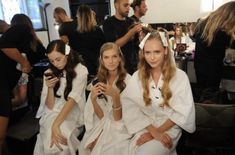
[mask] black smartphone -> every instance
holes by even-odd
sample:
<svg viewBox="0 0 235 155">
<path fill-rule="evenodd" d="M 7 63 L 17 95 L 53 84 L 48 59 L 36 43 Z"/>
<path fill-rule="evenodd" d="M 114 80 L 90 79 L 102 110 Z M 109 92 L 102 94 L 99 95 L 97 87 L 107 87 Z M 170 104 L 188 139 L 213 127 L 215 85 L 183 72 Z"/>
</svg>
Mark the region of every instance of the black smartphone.
<svg viewBox="0 0 235 155">
<path fill-rule="evenodd" d="M 51 79 L 55 77 L 55 75 L 51 72 L 46 72 L 45 74 L 44 72 L 44 76 L 49 77 L 49 79 Z"/>
<path fill-rule="evenodd" d="M 99 81 L 100 80 L 96 79 L 92 81 L 92 84 L 93 86 L 97 84 Z M 99 100 L 100 99 L 104 98 L 104 96 L 105 95 L 101 94 L 99 95 L 98 96 Z"/>
</svg>

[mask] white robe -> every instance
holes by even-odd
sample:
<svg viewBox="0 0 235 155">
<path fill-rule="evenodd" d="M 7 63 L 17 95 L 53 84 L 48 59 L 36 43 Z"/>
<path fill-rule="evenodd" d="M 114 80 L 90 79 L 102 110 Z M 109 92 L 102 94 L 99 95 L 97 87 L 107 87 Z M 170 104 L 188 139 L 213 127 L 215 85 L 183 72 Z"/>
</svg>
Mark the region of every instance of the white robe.
<svg viewBox="0 0 235 155">
<path fill-rule="evenodd" d="M 79 127 L 83 125 L 83 114 L 84 106 L 86 101 L 85 94 L 85 90 L 87 83 L 87 76 L 88 72 L 85 66 L 79 64 L 75 67 L 75 71 L 77 75 L 73 80 L 72 85 L 72 89 L 68 96 L 69 97 L 74 99 L 77 104 L 73 108 L 69 113 L 66 118 L 63 122 L 60 127 L 62 133 L 67 139 L 68 145 L 61 145 L 64 151 L 60 151 L 54 144 L 50 149 L 51 137 L 51 128 L 54 121 L 62 109 L 66 101 L 64 98 L 64 90 L 66 86 L 66 78 L 62 77 L 60 80 L 60 88 L 58 89 L 57 94 L 62 96 L 59 98 L 55 98 L 55 104 L 52 110 L 48 109 L 45 104 L 47 93 L 48 88 L 45 83 L 45 79 L 44 79 L 40 105 L 36 117 L 40 119 L 40 132 L 37 136 L 37 140 L 34 151 L 34 155 L 75 155 L 80 143 L 77 137 L 79 134 L 78 126 Z"/>
<path fill-rule="evenodd" d="M 145 107 L 145 103 L 143 99 L 143 89 L 138 75 L 138 71 L 134 73 L 131 79 L 123 93 L 121 100 L 123 104 L 123 118 L 126 126 L 130 134 L 135 134 L 135 136 L 132 140 L 130 147 L 130 155 L 137 153 L 138 155 L 138 149 L 145 150 L 145 155 L 156 154 L 156 150 L 157 152 L 162 155 L 176 154 L 175 148 L 179 139 L 181 135 L 182 128 L 188 132 L 195 132 L 195 109 L 191 89 L 189 81 L 187 76 L 184 72 L 177 68 L 175 75 L 170 83 L 170 88 L 172 92 L 172 96 L 169 102 L 170 107 L 165 107 L 163 108 L 160 104 L 162 103 L 163 99 L 161 95 L 161 88 L 163 84 L 163 79 L 162 74 L 159 80 L 157 87 L 152 79 L 149 86 L 151 101 L 152 99 L 151 105 Z M 158 127 L 164 123 L 168 118 L 177 125 L 175 125 L 167 131 L 166 131 L 173 140 L 173 146 L 171 150 L 167 149 L 159 142 L 155 140 L 150 141 L 139 147 L 135 145 L 137 140 L 143 133 L 148 131 L 145 128 L 151 124 Z M 146 151 L 153 147 L 153 152 L 148 154 Z M 142 147 L 146 146 L 146 150 Z"/>
<path fill-rule="evenodd" d="M 97 99 L 97 101 L 101 108 L 105 116 L 101 119 L 98 118 L 94 111 L 93 105 L 90 98 L 90 94 L 89 96 L 85 107 L 84 114 L 84 120 L 86 131 L 86 132 L 81 143 L 81 148 L 79 148 L 79 155 L 128 155 L 129 143 L 129 142 L 131 135 L 128 134 L 126 127 L 125 127 L 122 119 L 118 121 L 115 121 L 113 116 L 112 103 L 112 99 L 110 96 L 106 96 L 108 100 L 107 102 L 103 99 Z M 98 138 L 97 142 L 92 151 L 89 150 L 88 147 L 96 138 Z M 127 83 L 130 78 L 130 75 L 127 75 L 125 82 Z M 114 83 L 113 85 L 114 88 L 118 89 Z"/>
</svg>

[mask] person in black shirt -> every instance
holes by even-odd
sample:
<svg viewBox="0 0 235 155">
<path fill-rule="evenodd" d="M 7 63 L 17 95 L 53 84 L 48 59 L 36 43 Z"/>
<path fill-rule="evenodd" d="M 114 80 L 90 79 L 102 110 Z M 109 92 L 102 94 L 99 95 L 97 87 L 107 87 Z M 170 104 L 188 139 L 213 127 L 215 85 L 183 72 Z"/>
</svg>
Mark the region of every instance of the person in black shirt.
<svg viewBox="0 0 235 155">
<path fill-rule="evenodd" d="M 138 53 L 139 49 L 135 42 L 134 36 L 139 33 L 142 29 L 142 25 L 140 24 L 134 24 L 134 21 L 130 18 L 128 16 L 130 8 L 130 5 L 129 0 L 115 0 L 114 2 L 116 13 L 115 11 L 115 15 L 105 20 L 103 25 L 103 29 L 106 40 L 107 41 L 111 42 L 115 42 L 121 49 L 124 55 L 125 61 L 125 67 L 128 72 L 128 73 L 132 74 L 137 69 L 138 57 Z"/>
<path fill-rule="evenodd" d="M 12 19 L 11 23 L 11 27 L 1 36 L 0 41 L 0 69 L 2 73 L 0 77 L 0 155 L 2 150 L 2 144 L 3 144 L 6 132 L 12 105 L 11 102 L 11 94 L 13 89 L 16 85 L 22 73 L 29 73 L 32 65 L 45 57 L 45 51 L 41 50 L 39 53 L 36 49 L 43 49 L 41 44 L 40 48 L 39 46 L 40 42 L 37 37 L 35 32 L 31 21 L 26 15 L 22 14 L 16 14 Z M 16 69 L 17 61 L 21 66 L 21 71 Z M 24 52 L 27 56 L 27 59 L 20 54 Z"/>
<path fill-rule="evenodd" d="M 99 58 L 99 52 L 101 47 L 105 42 L 105 38 L 103 32 L 99 26 L 97 25 L 94 12 L 89 6 L 85 5 L 82 5 L 78 8 L 77 13 L 77 18 L 78 26 L 75 33 L 73 34 L 74 42 L 77 42 L 74 46 L 74 50 L 78 52 L 82 57 L 88 70 L 89 74 L 88 80 L 90 80 L 96 75 L 99 64 L 98 62 Z"/>
<path fill-rule="evenodd" d="M 225 54 L 225 50 L 229 47 L 231 42 L 234 42 L 235 38 L 235 19 L 234 21 L 235 13 L 235 1 L 229 2 L 223 5 L 213 12 L 207 17 L 198 22 L 195 33 L 196 43 L 194 63 L 197 81 L 198 86 L 203 92 L 207 91 L 207 94 L 212 94 L 206 97 L 202 96 L 200 97 L 200 101 L 207 100 L 215 101 L 216 96 L 214 95 L 218 92 L 223 71 L 223 61 Z"/>
<path fill-rule="evenodd" d="M 132 9 L 133 8 L 134 13 L 135 14 L 130 17 L 137 23 L 141 22 L 140 19 L 141 17 L 145 15 L 148 9 L 147 10 L 147 6 L 145 0 L 133 0 L 132 4 L 131 5 Z"/>
<path fill-rule="evenodd" d="M 74 38 L 73 40 L 72 35 L 73 34 L 75 30 L 76 32 L 77 25 L 77 21 L 72 19 L 69 17 L 68 17 L 66 12 L 63 8 L 59 7 L 58 7 L 54 9 L 54 17 L 55 21 L 59 24 L 59 30 L 58 30 L 60 38 L 64 43 L 69 44 L 73 49 L 75 43 L 73 42 Z"/>
</svg>

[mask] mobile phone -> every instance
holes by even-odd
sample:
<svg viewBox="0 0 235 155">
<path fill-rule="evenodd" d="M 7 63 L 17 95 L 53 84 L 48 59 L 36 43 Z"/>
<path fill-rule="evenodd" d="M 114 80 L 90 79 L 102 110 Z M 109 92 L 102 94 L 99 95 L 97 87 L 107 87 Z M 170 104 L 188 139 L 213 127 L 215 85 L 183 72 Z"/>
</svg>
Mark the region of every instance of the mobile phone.
<svg viewBox="0 0 235 155">
<path fill-rule="evenodd" d="M 92 81 L 92 84 L 93 86 L 97 84 L 99 81 L 100 80 L 96 79 Z M 105 95 L 101 94 L 99 95 L 98 96 L 99 100 L 100 99 L 104 98 L 104 96 Z"/>
<path fill-rule="evenodd" d="M 51 79 L 55 77 L 55 75 L 51 72 L 46 72 L 45 74 L 44 72 L 44 76 L 49 77 L 49 79 Z"/>
</svg>

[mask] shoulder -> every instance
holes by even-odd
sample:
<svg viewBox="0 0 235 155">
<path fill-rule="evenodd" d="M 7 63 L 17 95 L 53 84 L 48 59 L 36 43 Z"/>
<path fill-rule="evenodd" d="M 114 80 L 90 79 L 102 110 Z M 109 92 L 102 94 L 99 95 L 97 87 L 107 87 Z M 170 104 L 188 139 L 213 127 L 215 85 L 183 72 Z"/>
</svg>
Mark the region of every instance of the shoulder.
<svg viewBox="0 0 235 155">
<path fill-rule="evenodd" d="M 79 75 L 84 74 L 88 74 L 88 71 L 86 67 L 80 63 L 78 63 L 74 69 Z"/>
<path fill-rule="evenodd" d="M 189 83 L 188 75 L 182 70 L 178 68 L 176 68 L 176 71 L 174 76 L 172 80 L 172 84 L 177 86 L 182 85 Z"/>
</svg>

